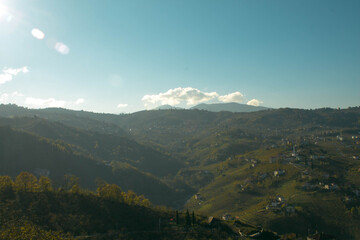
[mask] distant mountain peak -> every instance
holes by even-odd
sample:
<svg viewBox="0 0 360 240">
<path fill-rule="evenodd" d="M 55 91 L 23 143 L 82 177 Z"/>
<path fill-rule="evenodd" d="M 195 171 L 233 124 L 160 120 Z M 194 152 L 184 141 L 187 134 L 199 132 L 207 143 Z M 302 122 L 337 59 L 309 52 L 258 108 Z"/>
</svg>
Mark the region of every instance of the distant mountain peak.
<svg viewBox="0 0 360 240">
<path fill-rule="evenodd" d="M 234 112 L 252 112 L 270 109 L 270 108 L 259 106 L 255 106 L 243 104 L 232 102 L 228 103 L 216 103 L 210 104 L 202 103 L 192 107 L 191 108 L 191 109 L 208 110 L 206 111 L 217 112 L 225 111 Z"/>
<path fill-rule="evenodd" d="M 162 110 L 177 109 L 183 109 L 178 107 L 177 107 L 167 104 L 163 105 L 160 106 L 155 108 L 154 110 Z"/>
</svg>

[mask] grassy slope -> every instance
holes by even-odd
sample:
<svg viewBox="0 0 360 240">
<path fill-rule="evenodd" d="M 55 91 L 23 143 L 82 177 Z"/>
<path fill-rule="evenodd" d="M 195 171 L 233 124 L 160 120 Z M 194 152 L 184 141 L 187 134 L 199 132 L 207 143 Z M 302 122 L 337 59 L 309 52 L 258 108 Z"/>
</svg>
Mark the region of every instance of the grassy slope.
<svg viewBox="0 0 360 240">
<path fill-rule="evenodd" d="M 203 198 L 202 202 L 193 198 L 189 200 L 186 206 L 208 215 L 220 216 L 225 213 L 229 213 L 233 216 L 238 216 L 241 221 L 253 225 L 260 224 L 265 227 L 281 233 L 297 232 L 305 235 L 309 228 L 313 229 L 315 228 L 339 236 L 346 236 L 350 238 L 358 238 L 360 233 L 358 226 L 360 220 L 350 215 L 349 210 L 343 201 L 344 193 L 339 191 L 333 192 L 313 191 L 308 193 L 300 189 L 303 182 L 299 182 L 299 176 L 304 168 L 300 166 L 294 166 L 290 164 L 272 164 L 268 163 L 268 158 L 284 151 L 281 149 L 275 149 L 267 150 L 261 149 L 241 156 L 245 158 L 250 156 L 261 161 L 259 165 L 249 170 L 249 163 L 240 161 L 235 159 L 221 163 L 210 165 L 206 169 L 217 175 L 211 183 L 198 191 Z M 336 161 L 334 165 L 322 163 L 317 163 L 317 171 L 323 171 L 330 172 L 335 175 L 342 176 L 348 166 L 352 167 L 351 173 L 348 177 L 349 180 L 353 179 L 352 183 L 358 186 L 359 173 L 355 171 L 360 165 L 359 163 L 354 164 L 347 155 L 351 155 L 351 152 L 344 156 L 339 155 L 339 152 L 334 152 L 334 144 L 337 144 L 341 150 L 346 150 L 342 145 L 333 141 L 327 142 L 317 147 L 327 150 L 329 155 L 333 157 L 327 160 L 331 162 Z M 294 214 L 274 213 L 264 209 L 269 202 L 269 198 L 276 195 L 282 195 L 287 199 L 287 203 L 296 207 L 298 213 Z M 271 174 L 275 169 L 282 169 L 286 170 L 286 175 L 278 178 L 270 177 L 260 183 L 256 181 L 252 183 L 252 187 L 251 191 L 241 191 L 240 185 L 244 185 L 249 176 L 257 176 L 266 172 Z M 343 167 L 340 171 L 338 168 L 338 163 Z"/>
</svg>

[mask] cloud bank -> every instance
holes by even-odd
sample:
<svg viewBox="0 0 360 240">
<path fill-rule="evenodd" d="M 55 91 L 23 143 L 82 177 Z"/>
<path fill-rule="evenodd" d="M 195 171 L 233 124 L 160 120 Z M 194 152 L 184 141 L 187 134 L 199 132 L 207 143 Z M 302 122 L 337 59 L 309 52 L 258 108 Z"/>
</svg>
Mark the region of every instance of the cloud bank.
<svg viewBox="0 0 360 240">
<path fill-rule="evenodd" d="M 65 107 L 66 103 L 66 101 L 60 100 L 56 100 L 53 98 L 44 99 L 29 97 L 28 96 L 25 100 L 25 104 L 29 106 L 39 108 L 58 107 Z"/>
<path fill-rule="evenodd" d="M 238 92 L 233 92 L 235 93 L 231 93 L 226 95 L 220 96 L 218 97 L 219 101 L 226 103 L 229 102 L 235 102 L 240 103 L 244 101 L 244 95 L 242 93 Z"/>
<path fill-rule="evenodd" d="M 0 103 L 4 103 L 8 100 L 9 96 L 9 94 L 5 93 L 4 93 L 0 95 Z"/>
<path fill-rule="evenodd" d="M 160 105 L 166 105 L 166 104 L 174 106 L 180 104 L 193 105 L 210 101 L 215 101 L 227 103 L 230 102 L 242 103 L 245 102 L 245 95 L 238 91 L 224 95 L 220 95 L 216 92 L 205 92 L 195 88 L 189 87 L 184 88 L 178 87 L 179 88 L 170 89 L 166 92 L 157 94 L 150 95 L 146 95 L 142 98 L 143 104 L 148 108 Z M 253 99 L 247 102 L 248 105 L 259 106 L 262 102 L 256 99 Z"/>
<path fill-rule="evenodd" d="M 3 103 L 4 104 L 17 102 L 19 99 L 19 98 L 23 96 L 23 94 L 16 91 L 15 91 L 11 93 L 4 93 L 0 94 L 0 103 Z"/>
<path fill-rule="evenodd" d="M 263 102 L 257 99 L 253 99 L 249 101 L 248 100 L 247 105 L 258 106 L 263 103 Z"/>
<path fill-rule="evenodd" d="M 27 96 L 17 91 L 15 91 L 11 93 L 0 93 L 0 103 L 4 104 L 13 103 L 20 105 L 24 105 L 31 108 L 50 108 L 48 107 L 63 108 L 68 107 L 77 108 L 86 101 L 82 98 L 78 98 L 77 100 L 73 101 L 58 100 L 54 98 L 50 97 L 45 99 Z"/>
<path fill-rule="evenodd" d="M 3 69 L 1 74 L 0 75 L 0 84 L 3 84 L 12 80 L 14 79 L 12 78 L 21 72 L 24 73 L 30 72 L 29 71 L 27 66 L 23 66 L 25 67 L 14 69 L 16 68 L 5 68 Z"/>
<path fill-rule="evenodd" d="M 219 95 L 215 92 L 203 92 L 195 88 L 188 87 L 184 88 L 178 87 L 180 88 L 170 89 L 166 92 L 152 95 L 145 95 L 142 99 L 146 107 L 150 105 L 155 105 L 159 104 L 163 105 L 167 104 L 172 105 L 177 105 L 184 102 L 188 105 L 191 105 L 203 102 L 218 98 Z"/>
</svg>

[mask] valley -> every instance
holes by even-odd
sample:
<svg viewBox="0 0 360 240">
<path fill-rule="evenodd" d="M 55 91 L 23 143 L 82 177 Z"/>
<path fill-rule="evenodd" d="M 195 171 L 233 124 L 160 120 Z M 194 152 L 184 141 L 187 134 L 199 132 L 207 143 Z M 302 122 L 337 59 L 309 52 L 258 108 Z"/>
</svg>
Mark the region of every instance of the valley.
<svg viewBox="0 0 360 240">
<path fill-rule="evenodd" d="M 48 109 L 34 110 L 11 105 L 0 105 L 0 174 L 14 177 L 24 170 L 39 176 L 46 174 L 60 187 L 64 175 L 73 175 L 79 177 L 81 186 L 90 190 L 96 190 L 96 178 L 119 185 L 125 191 L 131 190 L 148 198 L 152 203 L 183 211 L 188 210 L 204 216 L 212 216 L 221 219 L 240 231 L 252 226 L 275 232 L 283 236 L 306 236 L 310 233 L 321 232 L 335 236 L 340 239 L 355 239 L 360 237 L 360 181 L 360 108 L 303 110 L 299 109 L 269 109 L 253 112 L 212 112 L 203 110 L 165 109 L 138 112 L 131 114 L 102 114 L 62 109 Z"/>
</svg>

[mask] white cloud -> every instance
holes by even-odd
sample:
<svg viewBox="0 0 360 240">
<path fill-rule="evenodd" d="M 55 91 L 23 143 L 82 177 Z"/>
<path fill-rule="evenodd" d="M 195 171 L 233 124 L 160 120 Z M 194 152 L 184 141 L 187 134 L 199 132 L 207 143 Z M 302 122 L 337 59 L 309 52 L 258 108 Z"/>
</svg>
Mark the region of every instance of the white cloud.
<svg viewBox="0 0 360 240">
<path fill-rule="evenodd" d="M 128 106 L 128 104 L 121 104 L 121 103 L 117 105 L 117 108 L 123 108 Z"/>
<path fill-rule="evenodd" d="M 27 66 L 23 66 L 25 67 L 15 69 L 13 68 L 7 68 L 3 69 L 1 74 L 0 75 L 0 84 L 3 84 L 14 79 L 12 78 L 21 72 L 24 73 L 30 72 L 29 71 Z"/>
<path fill-rule="evenodd" d="M 224 95 L 220 95 L 216 92 L 204 92 L 199 90 L 195 88 L 189 87 L 184 88 L 178 87 L 179 88 L 170 89 L 166 92 L 152 95 L 145 95 L 142 99 L 144 104 L 148 109 L 156 106 L 168 104 L 173 106 L 181 104 L 193 105 L 205 102 L 212 102 L 216 101 L 225 103 L 232 102 L 241 103 L 246 101 L 245 95 L 238 91 Z M 258 106 L 263 103 L 261 100 L 253 99 L 247 102 L 248 105 Z"/>
<path fill-rule="evenodd" d="M 29 72 L 28 68 L 27 66 L 23 66 L 25 67 L 15 69 L 13 68 L 5 68 L 3 71 L 3 73 L 12 75 L 16 75 L 21 72 L 25 73 Z"/>
<path fill-rule="evenodd" d="M 253 99 L 249 101 L 248 100 L 247 105 L 258 106 L 263 103 L 263 102 L 257 99 Z"/>
<path fill-rule="evenodd" d="M 25 104 L 32 107 L 44 108 L 51 107 L 63 107 L 66 105 L 66 101 L 60 100 L 55 100 L 54 98 L 42 99 L 30 97 L 27 97 L 25 100 Z"/>
<path fill-rule="evenodd" d="M 153 95 L 145 95 L 142 100 L 147 108 L 150 104 L 157 105 L 162 105 L 166 104 L 173 105 L 177 105 L 184 102 L 188 105 L 191 105 L 215 99 L 219 96 L 216 92 L 203 92 L 195 88 L 188 87 L 184 88 L 178 87 L 180 88 L 170 89 L 166 92 Z"/>
<path fill-rule="evenodd" d="M 3 103 L 9 98 L 9 94 L 5 93 L 4 93 L 0 95 L 0 102 Z"/>
<path fill-rule="evenodd" d="M 15 92 L 9 93 L 2 93 L 0 96 L 0 103 L 6 104 L 9 103 L 17 103 L 19 99 L 19 98 L 23 97 L 23 94 L 20 93 L 16 91 Z"/>
<path fill-rule="evenodd" d="M 86 101 L 82 98 L 80 98 L 76 100 L 75 103 L 77 105 L 84 103 Z"/>
<path fill-rule="evenodd" d="M 235 102 L 239 103 L 243 102 L 244 98 L 244 95 L 241 93 L 237 91 L 238 92 L 234 92 L 226 95 L 220 96 L 218 97 L 219 101 L 224 102 Z"/>
<path fill-rule="evenodd" d="M 7 82 L 12 80 L 13 78 L 13 76 L 9 74 L 0 74 L 0 84 L 3 84 Z"/>
</svg>

